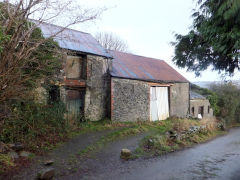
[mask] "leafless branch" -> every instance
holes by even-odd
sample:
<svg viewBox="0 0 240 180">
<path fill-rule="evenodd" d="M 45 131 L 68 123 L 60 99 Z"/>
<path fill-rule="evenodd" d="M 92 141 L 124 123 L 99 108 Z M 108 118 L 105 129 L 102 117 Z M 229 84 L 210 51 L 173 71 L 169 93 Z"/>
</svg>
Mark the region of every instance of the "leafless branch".
<svg viewBox="0 0 240 180">
<path fill-rule="evenodd" d="M 100 32 L 95 35 L 95 37 L 97 40 L 105 49 L 110 50 L 114 50 L 123 52 L 127 52 L 128 50 L 128 46 L 126 41 L 125 41 L 115 34 L 106 32 Z"/>
<path fill-rule="evenodd" d="M 23 74 L 23 69 L 29 68 L 29 70 L 35 71 L 28 65 L 31 61 L 37 64 L 37 70 L 41 70 L 44 71 L 44 67 L 46 67 L 48 62 L 44 65 L 34 56 L 38 49 L 40 47 L 50 39 L 55 37 L 71 25 L 93 21 L 99 17 L 106 8 L 93 9 L 89 8 L 84 8 L 73 0 L 6 0 L 2 1 L 0 0 L 0 25 L 3 36 L 8 36 L 8 40 L 4 43 L 0 42 L 0 47 L 3 51 L 0 51 L 0 104 L 5 104 L 10 99 L 20 98 L 25 96 L 28 94 L 26 85 L 25 84 L 31 77 L 31 73 L 27 74 Z M 60 22 L 61 26 L 47 38 L 33 38 L 32 33 L 44 23 L 52 23 L 54 22 Z M 30 21 L 35 23 L 29 23 Z"/>
</svg>

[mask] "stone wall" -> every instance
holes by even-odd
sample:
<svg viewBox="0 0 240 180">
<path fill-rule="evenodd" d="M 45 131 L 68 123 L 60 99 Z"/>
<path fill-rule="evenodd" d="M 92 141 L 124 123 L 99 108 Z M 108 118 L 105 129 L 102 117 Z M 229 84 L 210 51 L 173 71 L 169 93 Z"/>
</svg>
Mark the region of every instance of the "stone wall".
<svg viewBox="0 0 240 180">
<path fill-rule="evenodd" d="M 109 73 L 111 66 L 111 59 L 109 59 L 102 57 L 91 55 L 84 55 L 83 58 L 79 57 L 81 59 L 86 61 L 82 64 L 86 67 L 82 70 L 86 72 L 86 77 L 83 72 L 82 75 L 78 78 L 71 79 L 67 79 L 67 72 L 71 73 L 71 67 L 67 67 L 67 62 L 66 64 L 67 59 L 74 60 L 78 60 L 78 55 L 70 52 L 68 52 L 69 55 L 64 55 L 63 67 L 62 74 L 63 78 L 60 89 L 61 100 L 67 104 L 67 89 L 81 90 L 85 89 L 84 108 L 84 117 L 89 120 L 93 121 L 97 121 L 102 119 L 110 115 L 110 77 Z"/>
<path fill-rule="evenodd" d="M 189 112 L 189 106 L 190 101 L 189 96 L 189 83 L 174 83 L 170 88 L 170 116 L 174 116 L 181 117 L 183 118 L 187 116 Z"/>
<path fill-rule="evenodd" d="M 197 118 L 198 116 L 198 111 L 199 107 L 203 106 L 204 108 L 203 114 L 203 118 L 209 118 L 213 117 L 213 111 L 208 100 L 206 99 L 193 99 L 195 100 L 190 100 L 190 112 L 193 117 Z M 208 110 L 209 107 L 209 112 Z M 194 111 L 193 109 L 194 107 Z"/>
<path fill-rule="evenodd" d="M 51 84 L 59 87 L 60 94 L 60 98 L 66 105 L 69 104 L 69 91 L 74 90 L 83 92 L 85 95 L 83 102 L 84 106 L 84 117 L 92 121 L 97 121 L 110 116 L 111 82 L 110 73 L 112 66 L 112 60 L 107 58 L 91 55 L 83 55 L 79 54 L 69 51 L 63 50 L 62 63 L 62 70 L 57 74 L 54 82 Z M 40 85 L 34 92 L 36 97 L 36 101 L 42 103 L 47 104 L 49 93 Z M 78 104 L 82 102 L 77 103 L 75 108 L 77 113 L 79 110 Z M 69 115 L 71 114 L 69 110 Z M 79 113 L 80 117 L 82 115 Z M 74 107 L 71 108 L 74 109 Z"/>
<path fill-rule="evenodd" d="M 34 93 L 34 101 L 38 103 L 46 105 L 48 101 L 48 93 L 46 89 L 40 85 L 34 90 L 33 95 Z"/>
<path fill-rule="evenodd" d="M 109 74 L 111 70 L 112 64 L 111 66 L 112 61 L 109 59 L 97 56 L 87 55 L 85 59 L 86 59 L 86 78 L 80 80 L 71 80 L 71 84 L 64 78 L 64 82 L 60 89 L 62 100 L 66 103 L 66 92 L 64 87 L 85 88 L 84 113 L 85 118 L 92 121 L 96 121 L 102 119 L 111 115 L 111 119 L 114 121 L 145 121 L 150 119 L 150 88 L 151 86 L 149 82 L 134 80 L 115 78 L 111 78 Z M 186 117 L 188 113 L 189 107 L 189 83 L 174 83 L 170 88 L 170 93 L 169 97 L 170 101 L 170 116 Z M 62 76 L 64 77 L 65 71 L 63 72 Z M 63 59 L 67 59 L 66 55 Z M 63 63 L 64 67 L 66 64 Z"/>
<path fill-rule="evenodd" d="M 112 60 L 101 57 L 87 55 L 87 76 L 86 85 L 85 104 L 85 108 L 84 110 L 85 118 L 90 120 L 92 121 L 96 121 L 104 118 L 110 114 L 110 82 L 109 69 L 111 66 L 111 61 Z"/>
<path fill-rule="evenodd" d="M 145 121 L 150 119 L 150 87 L 154 84 L 148 82 L 136 80 L 123 79 L 117 78 L 112 78 L 111 83 L 111 90 L 112 88 L 111 97 L 111 119 L 114 121 Z M 170 101 L 170 116 L 186 117 L 189 111 L 189 83 L 175 83 L 170 86 L 170 93 L 169 97 Z"/>
<path fill-rule="evenodd" d="M 111 97 L 111 117 L 112 121 L 144 121 L 149 120 L 150 112 L 150 93 L 150 89 L 148 83 L 146 82 L 141 81 L 124 79 L 112 78 L 111 83 L 111 90 L 112 88 Z"/>
</svg>

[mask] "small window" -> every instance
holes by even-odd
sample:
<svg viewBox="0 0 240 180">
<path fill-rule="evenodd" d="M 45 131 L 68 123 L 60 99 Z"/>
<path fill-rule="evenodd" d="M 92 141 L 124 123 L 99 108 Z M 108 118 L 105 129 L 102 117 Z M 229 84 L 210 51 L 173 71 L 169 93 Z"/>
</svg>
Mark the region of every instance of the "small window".
<svg viewBox="0 0 240 180">
<path fill-rule="evenodd" d="M 208 115 L 210 112 L 210 106 L 208 106 Z"/>
<path fill-rule="evenodd" d="M 194 112 L 195 110 L 193 106 L 191 109 L 191 114 L 194 115 Z"/>
</svg>

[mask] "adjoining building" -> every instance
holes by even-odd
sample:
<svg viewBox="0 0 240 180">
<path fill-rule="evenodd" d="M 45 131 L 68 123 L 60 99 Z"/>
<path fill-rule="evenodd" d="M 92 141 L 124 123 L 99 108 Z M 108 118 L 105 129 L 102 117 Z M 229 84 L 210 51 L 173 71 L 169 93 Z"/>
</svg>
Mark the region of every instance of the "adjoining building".
<svg viewBox="0 0 240 180">
<path fill-rule="evenodd" d="M 63 68 L 59 77 L 59 82 L 57 82 L 53 89 L 49 94 L 51 99 L 57 99 L 53 96 L 59 95 L 61 100 L 66 103 L 69 116 L 82 116 L 87 119 L 95 121 L 105 118 L 110 112 L 110 77 L 109 73 L 111 70 L 112 65 L 111 61 L 112 57 L 90 34 L 66 28 L 54 38 L 62 49 L 63 53 L 62 62 Z M 62 27 L 45 23 L 39 25 L 43 33 L 44 37 L 49 37 L 62 30 Z"/>
<path fill-rule="evenodd" d="M 213 109 L 212 109 L 208 99 L 207 99 L 203 96 L 193 91 L 190 91 L 190 113 L 192 117 L 202 119 L 209 118 L 213 117 Z"/>
<path fill-rule="evenodd" d="M 121 52 L 111 51 L 110 53 L 113 58 L 111 77 L 111 119 L 114 121 L 144 121 L 148 120 L 153 121 L 166 119 L 171 116 L 184 117 L 188 115 L 190 106 L 189 91 L 189 81 L 166 63 L 165 61 Z"/>
</svg>

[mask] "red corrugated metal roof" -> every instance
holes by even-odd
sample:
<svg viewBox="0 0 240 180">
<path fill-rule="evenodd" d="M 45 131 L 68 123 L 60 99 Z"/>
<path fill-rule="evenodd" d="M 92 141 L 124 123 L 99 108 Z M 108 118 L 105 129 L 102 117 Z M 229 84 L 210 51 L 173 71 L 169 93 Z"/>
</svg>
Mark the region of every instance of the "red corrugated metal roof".
<svg viewBox="0 0 240 180">
<path fill-rule="evenodd" d="M 174 69 L 165 62 L 165 61 L 157 59 L 146 57 L 115 51 L 110 51 L 110 53 L 113 57 L 113 69 L 111 73 L 112 76 L 117 77 L 133 79 L 145 80 L 154 81 L 158 81 L 177 82 L 190 82 L 180 74 Z"/>
</svg>

